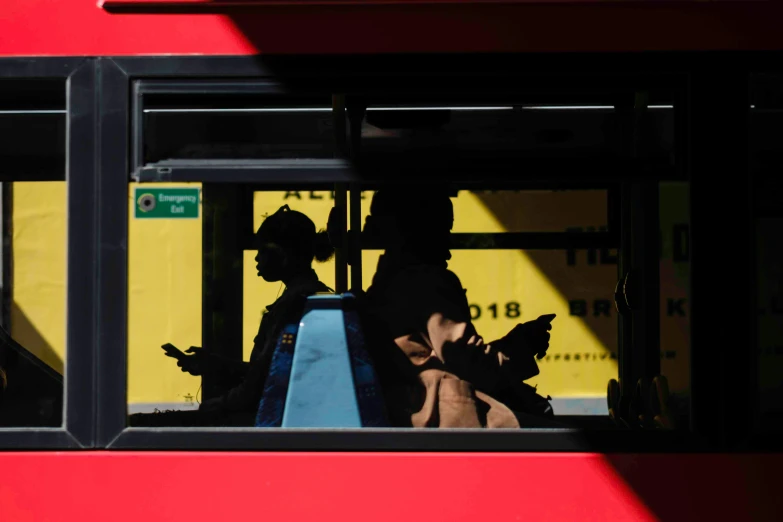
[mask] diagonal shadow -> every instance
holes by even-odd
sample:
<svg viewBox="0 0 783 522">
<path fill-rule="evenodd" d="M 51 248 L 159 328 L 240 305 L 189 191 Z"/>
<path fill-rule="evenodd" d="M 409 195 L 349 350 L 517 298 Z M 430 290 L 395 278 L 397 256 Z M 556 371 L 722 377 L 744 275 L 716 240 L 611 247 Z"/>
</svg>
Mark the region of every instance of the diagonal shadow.
<svg viewBox="0 0 783 522">
<path fill-rule="evenodd" d="M 617 341 L 617 330 L 616 311 L 612 302 L 617 269 L 616 262 L 616 251 L 586 251 L 528 250 L 524 253 L 568 301 L 579 301 L 574 311 L 585 315 L 580 317 L 608 351 L 616 353 Z M 521 192 L 506 191 L 500 192 L 475 194 L 507 231 L 532 232 L 564 232 L 567 228 L 591 226 L 596 229 L 606 225 L 607 196 L 605 191 Z M 584 301 L 584 310 L 580 305 Z"/>
<path fill-rule="evenodd" d="M 780 520 L 783 515 L 783 496 L 779 495 L 777 489 L 779 470 L 782 463 L 780 454 L 765 455 L 751 454 L 674 454 L 615 454 L 605 455 L 604 459 L 632 490 L 651 512 L 660 520 Z"/>
<path fill-rule="evenodd" d="M 60 375 L 64 375 L 64 364 L 63 360 L 42 335 L 20 307 L 14 302 L 11 306 L 11 327 L 10 329 L 13 339 L 21 345 L 27 351 L 37 359 Z"/>
<path fill-rule="evenodd" d="M 0 366 L 3 370 L 4 384 L 0 398 L 0 427 L 29 426 L 60 426 L 62 422 L 63 378 L 63 361 L 41 335 L 17 305 L 13 304 L 11 316 L 15 339 L 4 328 L 0 328 Z M 57 368 L 53 369 L 48 363 L 50 361 Z M 26 346 L 19 343 L 16 339 L 22 340 Z"/>
</svg>

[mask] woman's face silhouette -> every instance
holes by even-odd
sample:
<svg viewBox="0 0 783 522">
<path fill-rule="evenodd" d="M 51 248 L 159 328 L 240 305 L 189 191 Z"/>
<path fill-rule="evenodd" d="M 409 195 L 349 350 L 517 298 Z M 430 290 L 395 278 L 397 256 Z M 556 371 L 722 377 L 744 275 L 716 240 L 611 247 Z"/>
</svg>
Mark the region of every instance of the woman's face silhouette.
<svg viewBox="0 0 783 522">
<path fill-rule="evenodd" d="M 275 243 L 269 242 L 265 242 L 260 244 L 255 260 L 258 275 L 268 282 L 274 282 L 281 281 L 285 276 L 288 263 L 288 256 L 286 252 L 282 247 Z"/>
</svg>

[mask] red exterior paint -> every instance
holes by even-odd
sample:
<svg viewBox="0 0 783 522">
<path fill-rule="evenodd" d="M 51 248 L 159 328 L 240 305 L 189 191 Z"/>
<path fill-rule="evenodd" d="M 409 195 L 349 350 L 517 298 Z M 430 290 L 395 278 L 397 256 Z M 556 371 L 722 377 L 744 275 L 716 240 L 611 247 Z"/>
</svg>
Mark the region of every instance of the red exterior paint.
<svg viewBox="0 0 783 522">
<path fill-rule="evenodd" d="M 560 520 L 578 521 L 713 520 L 783 520 L 783 502 L 775 490 L 779 471 L 783 466 L 783 455 L 750 456 L 708 455 L 488 454 L 277 453 L 151 452 L 0 453 L 0 521 L 76 521 L 149 522 L 154 520 L 221 521 L 269 520 L 339 522 L 457 521 Z"/>
<path fill-rule="evenodd" d="M 231 6 L 245 6 L 249 5 L 262 6 L 273 4 L 280 5 L 331 5 L 343 3 L 353 3 L 367 5 L 412 3 L 422 5 L 436 3 L 467 3 L 471 4 L 492 3 L 539 4 L 558 3 L 563 4 L 586 3 L 592 4 L 617 2 L 619 0 L 99 0 L 97 4 L 101 7 L 121 6 L 125 7 L 134 6 L 204 6 L 208 5 Z M 651 0 L 626 0 L 626 2 L 635 2 L 642 4 Z M 732 1 L 730 0 L 711 0 L 715 1 Z M 702 1 L 700 0 L 682 0 L 687 1 Z"/>
<path fill-rule="evenodd" d="M 583 3 L 590 4 L 618 2 L 616 0 L 98 0 L 98 6 L 110 10 L 114 8 L 152 8 L 164 6 L 169 7 L 193 7 L 204 8 L 218 6 L 222 7 L 283 5 L 288 6 L 294 5 L 299 6 L 350 4 L 369 5 L 394 4 L 392 5 L 407 4 L 423 5 L 432 4 L 565 4 Z M 636 2 L 643 4 L 651 0 L 626 0 L 626 2 Z M 701 1 L 699 0 L 683 0 L 687 1 Z M 729 0 L 716 0 L 720 1 L 731 1 Z"/>
<path fill-rule="evenodd" d="M 200 54 L 223 55 L 271 53 L 446 52 L 495 51 L 540 52 L 741 49 L 782 49 L 783 45 L 779 22 L 783 17 L 783 2 L 769 1 L 720 2 L 690 0 L 678 2 L 643 0 L 628 2 L 544 2 L 495 5 L 485 3 L 377 5 L 359 5 L 325 6 L 299 5 L 293 0 L 290 6 L 222 8 L 222 15 L 191 6 L 192 14 L 112 14 L 98 6 L 98 0 L 4 0 L 0 6 L 0 56 Z"/>
<path fill-rule="evenodd" d="M 147 522 L 155 520 L 220 521 L 277 520 L 300 521 L 401 521 L 612 520 L 783 520 L 783 496 L 776 491 L 783 455 L 751 456 L 712 455 L 472 454 L 132 452 L 0 453 L 0 522 L 78 521 Z M 241 55 L 268 53 L 473 52 L 478 51 L 548 52 L 743 49 L 783 49 L 783 2 L 638 1 L 630 2 L 533 2 L 502 4 L 435 1 L 333 6 L 304 5 L 220 8 L 188 6 L 191 12 L 176 14 L 110 14 L 93 0 L 3 0 L 0 6 L 0 56 L 179 55 Z"/>
</svg>

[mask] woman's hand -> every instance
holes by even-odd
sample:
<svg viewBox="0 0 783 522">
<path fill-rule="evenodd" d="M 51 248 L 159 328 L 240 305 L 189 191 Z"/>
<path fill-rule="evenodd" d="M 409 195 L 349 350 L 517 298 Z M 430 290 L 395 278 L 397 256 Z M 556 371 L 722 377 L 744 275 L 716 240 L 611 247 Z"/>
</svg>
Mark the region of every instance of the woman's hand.
<svg viewBox="0 0 783 522">
<path fill-rule="evenodd" d="M 551 320 L 554 319 L 554 313 L 549 315 L 542 316 L 535 320 L 520 324 L 513 328 L 503 339 L 503 351 L 508 355 L 512 357 L 516 356 L 531 357 L 536 356 L 539 360 L 545 356 L 549 346 L 550 335 L 549 331 L 552 329 Z"/>
<path fill-rule="evenodd" d="M 210 356 L 202 347 L 191 347 L 183 353 L 190 354 L 185 358 L 178 359 L 177 366 L 181 368 L 181 370 L 194 376 L 200 376 L 209 370 L 208 369 Z"/>
</svg>

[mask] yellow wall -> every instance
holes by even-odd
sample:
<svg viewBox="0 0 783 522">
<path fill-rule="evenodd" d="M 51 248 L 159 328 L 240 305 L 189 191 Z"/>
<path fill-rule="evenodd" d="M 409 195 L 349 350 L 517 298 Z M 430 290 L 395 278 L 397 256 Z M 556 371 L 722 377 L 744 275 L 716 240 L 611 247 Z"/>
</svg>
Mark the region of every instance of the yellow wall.
<svg viewBox="0 0 783 522">
<path fill-rule="evenodd" d="M 575 265 L 569 266 L 565 251 L 455 251 L 450 266 L 466 286 L 470 303 L 481 308 L 481 316 L 475 321 L 479 331 L 488 342 L 505 334 L 518 321 L 531 320 L 544 313 L 555 313 L 549 359 L 540 362 L 541 374 L 532 381 L 543 393 L 561 397 L 604 397 L 607 380 L 617 375 L 616 362 L 609 354 L 616 351 L 617 311 L 595 315 L 595 300 L 611 300 L 617 276 L 616 264 L 601 263 L 600 251 L 595 264 L 588 264 L 587 251 L 577 251 Z M 196 400 L 200 380 L 180 372 L 173 359 L 166 358 L 159 347 L 168 341 L 183 349 L 201 344 L 201 220 L 134 220 L 131 185 L 128 198 L 129 218 L 129 322 L 128 327 L 129 403 L 186 402 Z M 14 219 L 15 311 L 12 327 L 14 336 L 56 368 L 64 350 L 65 262 L 65 192 L 63 183 L 17 184 L 14 191 Z M 606 194 L 553 192 L 492 194 L 461 192 L 455 200 L 455 232 L 560 231 L 572 226 L 599 227 L 606 224 Z M 669 256 L 661 261 L 662 289 L 662 349 L 678 352 L 676 358 L 662 360 L 663 372 L 670 375 L 673 390 L 687 389 L 688 317 L 666 317 L 666 297 L 687 297 L 688 263 L 672 263 Z M 244 254 L 244 351 L 247 358 L 264 307 L 274 301 L 282 287 L 256 278 L 252 251 Z M 310 216 L 319 228 L 325 227 L 332 201 L 329 192 L 257 193 L 255 197 L 255 224 L 284 203 Z M 687 192 L 680 186 L 662 186 L 662 213 L 664 253 L 671 249 L 670 224 L 687 222 Z M 363 286 L 369 285 L 380 251 L 363 253 Z M 314 266 L 325 284 L 334 287 L 334 261 Z M 587 317 L 569 315 L 569 299 L 584 299 L 588 304 Z M 20 319 L 22 313 L 52 350 L 46 350 Z M 518 302 L 522 313 L 518 319 L 506 317 L 505 305 Z M 371 194 L 366 192 L 363 204 L 364 216 L 368 212 Z M 489 307 L 497 304 L 497 319 Z"/>
</svg>

